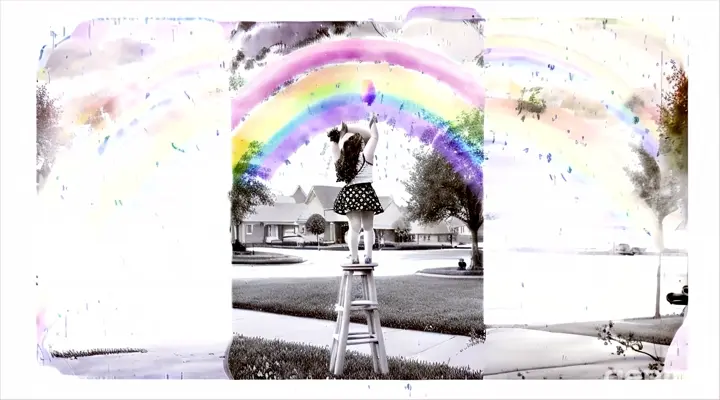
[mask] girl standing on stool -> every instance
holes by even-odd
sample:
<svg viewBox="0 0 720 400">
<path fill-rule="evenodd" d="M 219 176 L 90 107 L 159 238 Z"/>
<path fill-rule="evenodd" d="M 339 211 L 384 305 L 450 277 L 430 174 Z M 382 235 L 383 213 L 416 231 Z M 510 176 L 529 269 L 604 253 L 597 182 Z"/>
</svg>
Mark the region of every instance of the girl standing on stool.
<svg viewBox="0 0 720 400">
<path fill-rule="evenodd" d="M 331 142 L 331 147 L 336 169 L 337 181 L 346 183 L 335 200 L 333 209 L 337 214 L 346 215 L 348 219 L 349 229 L 349 245 L 352 263 L 359 264 L 358 250 L 360 229 L 364 228 L 364 238 L 365 252 L 364 263 L 368 264 L 372 262 L 372 252 L 374 241 L 373 221 L 374 216 L 384 211 L 372 184 L 373 178 L 373 159 L 379 137 L 377 129 L 377 116 L 373 114 L 370 121 L 369 130 L 360 126 L 347 126 L 344 122 L 339 129 L 334 127 L 327 135 Z"/>
</svg>

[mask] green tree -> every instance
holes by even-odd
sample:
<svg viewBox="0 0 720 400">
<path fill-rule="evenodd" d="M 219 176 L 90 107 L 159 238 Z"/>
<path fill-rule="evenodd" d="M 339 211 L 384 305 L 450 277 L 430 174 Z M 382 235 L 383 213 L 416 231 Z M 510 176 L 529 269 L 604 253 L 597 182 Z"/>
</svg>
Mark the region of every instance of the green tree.
<svg viewBox="0 0 720 400">
<path fill-rule="evenodd" d="M 58 146 L 58 125 L 61 114 L 61 109 L 57 104 L 55 98 L 50 97 L 46 84 L 38 84 L 36 87 L 36 182 L 38 190 L 40 190 L 44 181 L 47 177 L 54 162 Z"/>
<path fill-rule="evenodd" d="M 316 43 L 328 38 L 347 34 L 350 28 L 359 25 L 353 21 L 329 21 L 327 22 L 283 22 L 272 25 L 253 33 L 248 39 L 250 43 L 249 48 L 259 49 L 252 55 L 243 50 L 237 51 L 231 62 L 231 69 L 233 73 L 242 66 L 249 71 L 257 66 L 263 66 L 268 54 L 286 55 L 296 50 Z M 250 22 L 240 22 L 231 34 L 231 40 L 237 35 L 247 32 L 257 24 Z"/>
<path fill-rule="evenodd" d="M 686 225 L 688 218 L 688 89 L 688 78 L 684 69 L 672 60 L 672 74 L 666 78 L 671 88 L 663 94 L 663 101 L 659 108 L 660 152 L 669 160 L 669 165 L 680 185 L 683 219 Z"/>
<path fill-rule="evenodd" d="M 471 269 L 483 271 L 483 257 L 478 245 L 478 234 L 484 223 L 482 193 L 469 183 L 482 179 L 482 176 L 471 176 L 467 171 L 463 176 L 438 152 L 433 150 L 421 150 L 415 153 L 416 163 L 405 186 L 411 197 L 408 203 L 408 218 L 423 224 L 439 223 L 453 216 L 464 222 L 471 232 L 472 239 Z M 484 140 L 484 116 L 481 110 L 476 109 L 471 112 L 462 114 L 451 126 L 448 134 L 462 135 L 462 141 L 470 145 L 471 159 L 483 158 L 482 148 Z M 466 165 L 468 172 L 473 169 Z"/>
<path fill-rule="evenodd" d="M 318 249 L 320 251 L 319 236 L 325 232 L 325 226 L 326 222 L 323 216 L 319 214 L 312 214 L 308 219 L 305 224 L 306 230 L 312 234 L 316 235 Z"/>
<path fill-rule="evenodd" d="M 521 120 L 524 121 L 528 113 L 534 114 L 539 121 L 541 115 L 546 111 L 547 107 L 546 101 L 539 97 L 542 89 L 541 87 L 533 87 L 529 89 L 525 88 L 521 89 L 521 95 L 517 102 L 515 110 L 521 115 Z"/>
<path fill-rule="evenodd" d="M 274 198 L 270 189 L 266 184 L 264 180 L 268 178 L 268 172 L 265 168 L 252 163 L 255 157 L 262 155 L 262 143 L 253 141 L 237 163 L 233 166 L 233 177 L 231 189 L 228 196 L 231 204 L 231 223 L 237 230 L 245 218 L 249 215 L 254 213 L 257 206 L 264 205 L 274 205 Z"/>
<path fill-rule="evenodd" d="M 395 233 L 396 241 L 400 242 L 404 242 L 408 240 L 410 229 L 410 222 L 404 217 L 395 221 L 391 226 Z"/>
<path fill-rule="evenodd" d="M 229 90 L 233 91 L 237 91 L 238 90 L 243 86 L 244 86 L 246 82 L 245 79 L 236 72 L 232 72 L 229 77 Z"/>
<path fill-rule="evenodd" d="M 635 146 L 632 151 L 638 156 L 639 168 L 635 169 L 625 167 L 625 171 L 630 181 L 634 186 L 636 194 L 654 214 L 656 226 L 654 235 L 655 243 L 658 249 L 658 261 L 656 281 L 655 318 L 660 318 L 661 280 L 662 254 L 664 247 L 663 220 L 678 208 L 679 197 L 679 189 L 676 179 L 669 173 L 664 173 L 655 157 L 641 146 Z"/>
</svg>

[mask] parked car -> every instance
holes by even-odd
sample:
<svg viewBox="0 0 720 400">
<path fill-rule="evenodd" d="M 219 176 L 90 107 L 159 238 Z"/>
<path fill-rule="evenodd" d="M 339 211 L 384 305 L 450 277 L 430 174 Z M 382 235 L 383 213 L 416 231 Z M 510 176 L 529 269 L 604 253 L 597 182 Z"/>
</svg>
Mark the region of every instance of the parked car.
<svg viewBox="0 0 720 400">
<path fill-rule="evenodd" d="M 643 254 L 645 249 L 637 247 L 631 247 L 629 244 L 623 243 L 619 244 L 617 244 L 614 249 L 614 252 L 617 254 L 624 255 L 628 255 L 632 256 L 636 255 Z"/>
</svg>

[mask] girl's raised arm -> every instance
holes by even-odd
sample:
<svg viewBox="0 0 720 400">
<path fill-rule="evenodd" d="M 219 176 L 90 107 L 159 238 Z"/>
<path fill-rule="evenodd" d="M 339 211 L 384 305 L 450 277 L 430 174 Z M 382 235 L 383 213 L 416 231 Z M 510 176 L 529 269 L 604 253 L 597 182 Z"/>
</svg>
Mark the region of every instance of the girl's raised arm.
<svg viewBox="0 0 720 400">
<path fill-rule="evenodd" d="M 348 131 L 351 132 L 360 134 L 366 143 L 363 152 L 365 159 L 370 161 L 371 163 L 374 158 L 374 155 L 379 137 L 379 134 L 377 130 L 377 117 L 374 113 L 371 118 L 370 125 L 370 129 L 358 125 L 354 125 L 348 126 Z"/>
<path fill-rule="evenodd" d="M 332 142 L 330 143 L 331 153 L 333 158 L 333 162 L 335 162 L 339 159 L 340 155 L 340 150 L 338 142 Z"/>
<path fill-rule="evenodd" d="M 330 141 L 331 153 L 333 157 L 333 161 L 337 161 L 339 159 L 341 151 L 339 147 L 339 140 L 345 129 L 345 125 L 343 123 L 342 130 L 334 128 L 329 131 L 327 135 Z"/>
</svg>

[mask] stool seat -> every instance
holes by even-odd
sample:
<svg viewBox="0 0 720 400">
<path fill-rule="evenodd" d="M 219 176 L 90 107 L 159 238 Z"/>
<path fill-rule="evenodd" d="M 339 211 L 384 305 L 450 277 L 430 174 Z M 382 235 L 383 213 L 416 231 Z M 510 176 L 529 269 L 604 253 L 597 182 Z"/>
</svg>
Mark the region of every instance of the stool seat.
<svg viewBox="0 0 720 400">
<path fill-rule="evenodd" d="M 379 265 L 375 263 L 366 264 L 362 263 L 360 264 L 342 264 L 341 267 L 344 270 L 362 271 L 371 270 L 375 270 L 373 269 Z"/>
<path fill-rule="evenodd" d="M 346 264 L 340 265 L 343 271 L 338 296 L 338 300 L 334 308 L 337 313 L 336 325 L 331 348 L 330 372 L 340 376 L 344 368 L 345 355 L 347 346 L 363 344 L 370 344 L 373 366 L 376 373 L 386 374 L 389 372 L 378 308 L 378 302 L 373 272 L 377 264 Z M 351 311 L 359 311 L 365 313 L 367 325 L 367 332 L 349 332 L 350 316 Z M 354 275 L 360 276 L 363 296 L 361 299 L 352 299 L 352 279 Z"/>
</svg>

